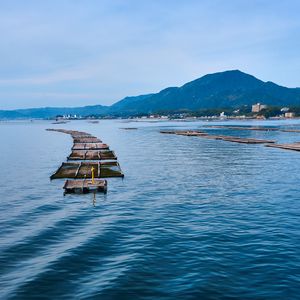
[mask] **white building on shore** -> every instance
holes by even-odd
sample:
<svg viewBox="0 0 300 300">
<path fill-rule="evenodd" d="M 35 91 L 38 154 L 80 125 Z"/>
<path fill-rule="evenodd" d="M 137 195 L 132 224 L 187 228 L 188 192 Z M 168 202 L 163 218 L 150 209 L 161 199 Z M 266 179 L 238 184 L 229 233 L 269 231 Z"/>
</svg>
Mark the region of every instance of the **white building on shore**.
<svg viewBox="0 0 300 300">
<path fill-rule="evenodd" d="M 262 110 L 267 108 L 267 105 L 264 105 L 260 103 L 259 103 L 252 105 L 252 112 L 257 113 L 261 111 Z"/>
</svg>

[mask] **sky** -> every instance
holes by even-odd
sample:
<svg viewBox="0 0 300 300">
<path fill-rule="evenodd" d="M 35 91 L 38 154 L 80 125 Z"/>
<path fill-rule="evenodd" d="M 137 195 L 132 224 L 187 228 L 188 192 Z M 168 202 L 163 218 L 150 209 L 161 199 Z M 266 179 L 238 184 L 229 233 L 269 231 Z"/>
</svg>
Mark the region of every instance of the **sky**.
<svg viewBox="0 0 300 300">
<path fill-rule="evenodd" d="M 235 69 L 251 74 L 265 81 L 272 81 L 278 84 L 290 87 L 300 87 L 300 1 L 296 0 L 183 0 L 42 0 L 0 0 L 0 109 L 57 106 L 109 105 L 127 96 L 156 92 L 169 86 L 180 86 L 205 74 Z"/>
</svg>

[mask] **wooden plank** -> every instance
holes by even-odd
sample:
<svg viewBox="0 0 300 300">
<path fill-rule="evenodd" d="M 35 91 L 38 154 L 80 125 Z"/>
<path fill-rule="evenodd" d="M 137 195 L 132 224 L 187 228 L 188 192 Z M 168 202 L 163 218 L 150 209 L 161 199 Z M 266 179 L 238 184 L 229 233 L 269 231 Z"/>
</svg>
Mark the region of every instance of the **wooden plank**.
<svg viewBox="0 0 300 300">
<path fill-rule="evenodd" d="M 275 141 L 273 140 L 265 140 L 261 139 L 245 138 L 235 137 L 227 136 L 223 136 L 221 139 L 225 141 L 240 143 L 253 144 L 260 144 L 271 143 L 275 143 Z"/>
<path fill-rule="evenodd" d="M 121 128 L 119 129 L 128 130 L 136 130 L 139 128 L 133 127 L 124 127 L 126 128 Z"/>
<path fill-rule="evenodd" d="M 92 162 L 70 163 L 63 163 L 59 169 L 50 177 L 51 179 L 72 178 L 76 178 L 80 179 L 87 178 L 92 178 L 91 168 L 94 167 L 95 169 L 95 178 L 121 177 L 125 177 L 123 173 L 118 162 L 116 161 L 109 161 L 107 162 Z"/>
<path fill-rule="evenodd" d="M 88 180 L 84 179 L 85 180 L 67 180 L 65 183 L 63 188 L 65 189 L 65 194 L 72 193 L 80 193 L 97 192 L 101 192 L 106 193 L 107 191 L 107 180 L 103 180 L 95 179 L 93 183 L 92 180 Z"/>
<path fill-rule="evenodd" d="M 286 150 L 300 151 L 300 143 L 298 142 L 294 143 L 288 144 L 273 144 L 265 145 L 268 147 L 278 148 Z"/>
<path fill-rule="evenodd" d="M 165 134 L 172 134 L 188 136 L 197 136 L 206 135 L 208 134 L 202 131 L 194 130 L 177 130 L 167 131 L 163 130 L 161 131 L 160 132 L 160 133 Z"/>
<path fill-rule="evenodd" d="M 99 153 L 101 161 L 102 160 L 117 160 L 117 157 L 114 151 L 108 150 L 105 150 L 97 152 Z"/>
<path fill-rule="evenodd" d="M 77 177 L 80 169 L 82 165 L 82 163 L 80 163 L 74 177 L 75 179 Z"/>
<path fill-rule="evenodd" d="M 109 146 L 107 144 L 99 143 L 75 143 L 72 148 L 72 150 L 96 150 L 109 149 Z"/>
<path fill-rule="evenodd" d="M 101 178 L 114 177 L 124 177 L 124 175 L 122 171 L 118 162 L 105 162 L 101 163 Z"/>
<path fill-rule="evenodd" d="M 218 125 L 213 125 L 209 126 L 202 126 L 209 129 L 210 128 L 221 129 L 240 130 L 244 130 L 263 131 L 276 131 L 287 132 L 291 132 L 300 133 L 300 130 L 298 129 L 286 129 L 270 127 L 248 126 L 236 126 Z"/>
<path fill-rule="evenodd" d="M 276 143 L 275 142 L 274 140 L 255 139 L 253 138 L 244 138 L 232 136 L 218 135 L 210 135 L 201 131 L 176 131 L 172 132 L 164 131 L 160 133 L 174 134 L 178 135 L 191 136 L 195 136 L 210 139 L 222 140 L 230 142 L 240 143 L 253 144 Z"/>
<path fill-rule="evenodd" d="M 99 139 L 95 137 L 75 137 L 77 138 L 73 138 L 74 143 L 101 143 L 103 142 Z"/>
<path fill-rule="evenodd" d="M 160 133 L 165 134 L 176 134 L 176 131 L 172 130 L 174 131 L 161 130 L 163 131 L 160 131 Z"/>
<path fill-rule="evenodd" d="M 92 178 L 92 170 L 91 172 L 92 167 L 94 167 L 95 173 L 95 178 L 100 178 L 97 175 L 98 170 L 98 165 L 97 163 L 93 163 L 81 162 L 80 167 L 78 172 L 74 178 Z"/>
<path fill-rule="evenodd" d="M 80 167 L 77 173 L 72 177 L 66 177 L 69 178 L 76 178 L 81 179 L 86 178 L 90 178 L 92 177 L 91 168 L 94 167 L 95 171 L 95 178 L 119 177 L 124 177 L 124 175 L 121 170 L 119 163 L 115 161 L 112 161 L 108 162 L 81 162 Z"/>
<path fill-rule="evenodd" d="M 206 128 L 222 129 L 239 130 L 245 130 L 262 131 L 277 131 L 281 130 L 279 128 L 265 127 L 241 126 L 236 126 L 218 125 L 213 125 L 209 126 L 203 126 Z"/>
<path fill-rule="evenodd" d="M 51 175 L 50 179 L 67 178 L 75 178 L 77 172 L 80 164 L 76 163 L 62 163 L 62 164 L 55 173 Z"/>
<path fill-rule="evenodd" d="M 117 158 L 114 152 L 110 150 L 73 150 L 71 154 L 68 156 L 68 160 L 72 161 L 77 160 L 116 160 Z"/>
<path fill-rule="evenodd" d="M 208 135 L 207 133 L 200 131 L 176 131 L 175 133 L 176 135 L 191 136 L 204 136 Z"/>
</svg>

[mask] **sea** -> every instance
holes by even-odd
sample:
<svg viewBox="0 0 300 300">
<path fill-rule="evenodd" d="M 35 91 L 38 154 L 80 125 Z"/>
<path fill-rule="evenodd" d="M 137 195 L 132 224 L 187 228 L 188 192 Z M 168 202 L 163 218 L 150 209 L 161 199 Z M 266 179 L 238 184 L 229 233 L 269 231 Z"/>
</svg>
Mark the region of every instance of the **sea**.
<svg viewBox="0 0 300 300">
<path fill-rule="evenodd" d="M 163 121 L 101 120 L 96 124 L 85 120 L 71 121 L 65 124 L 54 124 L 50 121 L 0 121 L 0 299 L 119 299 L 123 300 L 150 299 L 300 299 L 300 152 L 270 148 L 263 145 L 241 144 L 195 137 L 161 134 L 159 130 L 180 129 L 193 129 L 202 130 L 204 126 L 214 125 L 263 126 L 300 129 L 300 120 L 280 121 L 229 121 L 209 122 L 201 121 L 189 122 Z M 64 180 L 49 180 L 51 176 L 71 152 L 72 138 L 62 133 L 46 131 L 47 127 L 85 131 L 99 137 L 115 151 L 125 177 L 108 179 L 108 194 L 63 195 Z M 300 142 L 300 132 L 234 130 L 210 128 L 205 130 L 210 133 L 273 140 L 280 143 Z M 123 130 L 128 127 L 137 129 Z"/>
</svg>

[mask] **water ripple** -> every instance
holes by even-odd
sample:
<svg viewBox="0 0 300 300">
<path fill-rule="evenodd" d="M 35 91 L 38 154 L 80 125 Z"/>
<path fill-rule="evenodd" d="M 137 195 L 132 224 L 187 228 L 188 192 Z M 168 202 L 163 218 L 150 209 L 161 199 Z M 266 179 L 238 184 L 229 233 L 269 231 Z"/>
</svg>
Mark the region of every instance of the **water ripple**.
<svg viewBox="0 0 300 300">
<path fill-rule="evenodd" d="M 133 131 L 118 130 L 123 125 L 117 121 L 102 121 L 96 125 L 82 121 L 65 124 L 68 129 L 76 129 L 89 132 L 100 137 L 115 150 L 125 175 L 125 180 L 109 179 L 109 190 L 107 195 L 62 196 L 63 181 L 49 182 L 49 176 L 68 154 L 72 142 L 62 135 L 46 132 L 45 128 L 50 126 L 45 122 L 23 123 L 18 125 L 1 124 L 0 129 L 2 136 L 13 132 L 16 139 L 10 139 L 1 149 L 4 159 L 0 163 L 0 167 L 6 170 L 6 179 L 0 181 L 0 299 L 229 299 L 297 299 L 300 285 L 300 229 L 299 174 L 300 158 L 299 153 L 267 148 L 260 145 L 243 145 L 194 137 L 188 137 L 158 134 L 161 127 L 171 128 L 179 123 L 149 124 L 134 124 L 140 129 Z M 245 132 L 237 133 L 246 137 L 277 139 L 281 141 L 299 140 L 298 133 L 268 132 Z M 199 128 L 203 123 L 181 123 L 182 128 Z M 20 158 L 17 146 L 21 143 L 25 148 Z M 18 189 L 14 189 L 16 180 L 16 170 L 18 170 Z M 217 130 L 221 134 L 234 134 L 226 130 Z"/>
</svg>

